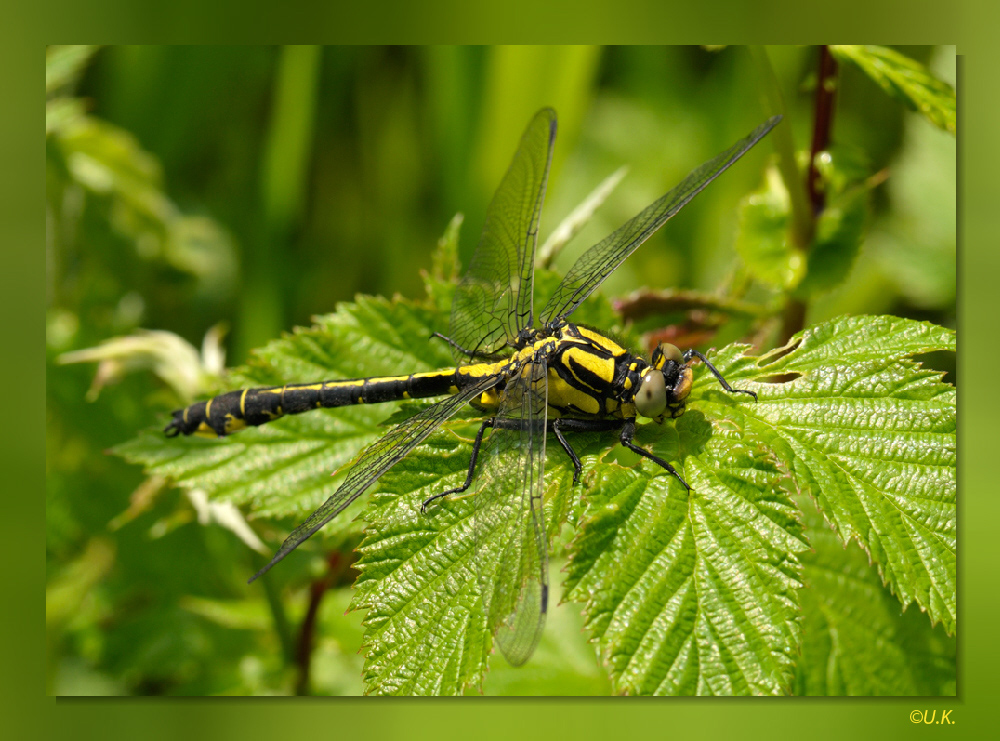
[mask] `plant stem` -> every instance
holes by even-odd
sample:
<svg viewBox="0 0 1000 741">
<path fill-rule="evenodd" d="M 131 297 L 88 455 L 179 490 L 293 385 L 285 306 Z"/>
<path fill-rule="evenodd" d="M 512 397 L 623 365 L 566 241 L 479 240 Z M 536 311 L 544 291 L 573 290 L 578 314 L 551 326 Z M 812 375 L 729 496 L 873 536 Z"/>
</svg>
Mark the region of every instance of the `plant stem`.
<svg viewBox="0 0 1000 741">
<path fill-rule="evenodd" d="M 332 583 L 337 561 L 340 554 L 336 551 L 332 551 L 328 557 L 326 573 L 320 578 L 312 581 L 309 586 L 309 603 L 301 627 L 295 649 L 295 663 L 298 669 L 297 673 L 295 694 L 301 696 L 310 694 L 311 670 L 311 661 L 316 622 L 323 596 Z"/>
<path fill-rule="evenodd" d="M 816 221 L 825 206 L 825 192 L 816 163 L 818 154 L 828 148 L 830 140 L 838 67 L 827 46 L 820 46 L 819 51 L 819 69 L 814 109 L 814 119 L 807 179 L 804 184 L 798 170 L 790 126 L 779 126 L 775 131 L 775 145 L 779 155 L 778 168 L 789 196 L 790 216 L 790 240 L 793 248 L 801 253 L 802 259 L 806 259 L 813 239 Z M 766 51 L 763 47 L 753 46 L 750 50 L 761 71 L 765 98 L 771 111 L 785 113 L 783 99 Z M 783 344 L 806 325 L 807 304 L 804 299 L 789 292 L 786 297 L 779 343 Z"/>
<path fill-rule="evenodd" d="M 819 50 L 819 66 L 814 109 L 814 124 L 810 155 L 808 178 L 807 182 L 813 218 L 817 218 L 822 212 L 825 206 L 825 192 L 816 163 L 819 153 L 828 149 L 832 127 L 833 109 L 836 95 L 838 64 L 826 45 L 820 45 Z"/>
<path fill-rule="evenodd" d="M 340 550 L 331 550 L 326 559 L 326 571 L 323 576 L 312 581 L 309 586 L 309 603 L 301 627 L 295 649 L 295 662 L 297 669 L 295 695 L 303 696 L 311 694 L 311 663 L 315 639 L 316 628 L 320 607 L 326 592 L 332 588 L 353 583 L 352 567 L 355 559 L 351 552 L 346 553 Z"/>
<path fill-rule="evenodd" d="M 808 252 L 817 220 L 825 208 L 825 187 L 817 167 L 817 156 L 829 147 L 837 79 L 838 66 L 827 45 L 820 45 L 819 50 L 818 71 L 814 107 L 814 117 L 807 180 L 807 187 L 811 209 L 809 215 L 810 224 L 809 228 L 810 240 L 803 249 L 803 253 Z M 795 334 L 803 329 L 806 323 L 807 305 L 804 299 L 795 295 L 788 295 L 783 316 L 783 323 L 779 344 L 784 344 Z"/>
</svg>

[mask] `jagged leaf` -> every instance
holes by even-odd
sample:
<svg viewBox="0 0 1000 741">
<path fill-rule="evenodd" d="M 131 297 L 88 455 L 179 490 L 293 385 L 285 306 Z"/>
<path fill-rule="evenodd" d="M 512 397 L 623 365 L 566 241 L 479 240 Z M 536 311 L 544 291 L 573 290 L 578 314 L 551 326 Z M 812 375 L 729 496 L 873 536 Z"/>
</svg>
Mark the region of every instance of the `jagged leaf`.
<svg viewBox="0 0 1000 741">
<path fill-rule="evenodd" d="M 934 77 L 928 69 L 919 63 L 887 47 L 871 45 L 834 45 L 829 48 L 835 56 L 852 62 L 891 96 L 923 114 L 930 122 L 954 135 L 956 131 L 956 94 L 952 86 Z"/>
<path fill-rule="evenodd" d="M 808 498 L 798 497 L 812 550 L 802 556 L 804 589 L 800 593 L 803 611 L 802 632 L 802 653 L 796 670 L 796 694 L 814 696 L 850 695 L 855 696 L 942 696 L 956 694 L 956 638 L 946 636 L 942 627 L 933 628 L 918 610 L 901 611 L 897 600 L 884 589 L 864 552 L 855 543 L 845 547 Z"/>
<path fill-rule="evenodd" d="M 478 428 L 478 419 L 452 422 L 452 430 L 431 437 L 379 480 L 379 492 L 372 497 L 364 516 L 368 523 L 356 567 L 360 570 L 354 607 L 367 609 L 365 682 L 370 692 L 378 694 L 458 694 L 470 687 L 480 687 L 485 673 L 492 639 L 487 628 L 477 577 L 477 540 L 473 532 L 474 496 L 448 498 L 423 515 L 419 505 L 432 496 L 462 483 L 467 473 L 471 444 Z M 546 473 L 546 527 L 548 534 L 558 533 L 562 523 L 576 519 L 582 491 L 571 486 L 573 474 L 568 458 L 549 456 Z M 585 457 L 601 446 L 598 435 L 586 435 L 577 450 Z"/>
<path fill-rule="evenodd" d="M 361 572 L 353 606 L 367 609 L 365 682 L 370 691 L 379 694 L 459 694 L 466 686 L 481 678 L 487 650 L 485 617 L 481 608 L 475 568 L 475 541 L 471 533 L 472 500 L 468 498 L 453 500 L 422 515 L 419 505 L 433 495 L 461 483 L 468 465 L 468 443 L 449 435 L 436 435 L 400 463 L 380 483 L 380 489 L 397 492 L 375 495 L 365 515 L 369 523 L 357 567 Z"/>
<path fill-rule="evenodd" d="M 743 409 L 753 401 L 739 401 L 718 389 L 715 379 L 701 373 L 691 394 L 691 410 L 660 435 L 637 438 L 666 460 L 677 462 L 693 491 L 687 492 L 676 480 L 646 462 L 634 470 L 607 467 L 588 499 L 569 570 L 570 598 L 585 601 L 588 623 L 618 691 L 639 694 L 777 694 L 789 692 L 798 641 L 797 621 L 800 571 L 798 554 L 806 549 L 791 499 L 778 485 L 781 474 L 770 451 L 746 431 Z"/>
<path fill-rule="evenodd" d="M 883 316 L 877 317 L 844 317 L 801 332 L 785 348 L 755 362 L 736 363 L 728 379 L 772 377 L 776 382 L 755 384 L 761 402 L 745 412 L 749 428 L 775 452 L 802 492 L 808 492 L 845 542 L 855 540 L 867 551 L 882 578 L 905 607 L 914 601 L 952 634 L 956 619 L 956 389 L 942 382 L 939 373 L 920 368 L 909 357 L 938 350 L 955 350 L 954 332 L 928 323 Z"/>
<path fill-rule="evenodd" d="M 683 462 L 683 472 L 693 489 L 689 494 L 664 476 L 651 477 L 648 465 L 624 479 L 610 472 L 589 498 L 570 570 L 571 597 L 586 601 L 588 622 L 619 691 L 645 693 L 753 693 L 790 691 L 791 664 L 798 651 L 798 555 L 803 548 L 794 505 L 778 484 L 781 470 L 792 474 L 794 484 L 812 494 L 844 540 L 857 539 L 871 553 L 878 570 L 904 605 L 914 600 L 951 632 L 955 618 L 955 390 L 906 359 L 914 354 L 955 347 L 952 333 L 942 328 L 890 317 L 843 318 L 800 334 L 792 352 L 775 353 L 757 363 L 731 346 L 712 359 L 733 386 L 757 389 L 761 402 L 736 404 L 704 373 L 695 384 L 688 413 L 677 421 L 674 444 L 653 443 L 652 449 L 668 460 Z M 802 374 L 795 381 L 751 384 L 750 379 L 784 373 Z"/>
</svg>

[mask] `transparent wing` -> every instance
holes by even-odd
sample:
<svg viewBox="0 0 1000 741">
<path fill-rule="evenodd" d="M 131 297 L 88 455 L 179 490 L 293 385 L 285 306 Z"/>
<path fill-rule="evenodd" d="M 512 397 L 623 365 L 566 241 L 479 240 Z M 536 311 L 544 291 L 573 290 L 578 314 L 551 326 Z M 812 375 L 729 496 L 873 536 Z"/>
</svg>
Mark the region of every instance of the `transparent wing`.
<svg viewBox="0 0 1000 741">
<path fill-rule="evenodd" d="M 495 354 L 524 327 L 532 324 L 533 264 L 537 233 L 556 129 L 556 112 L 546 108 L 537 113 L 525 131 L 512 161 L 488 208 L 482 235 L 467 272 L 456 289 L 452 307 L 450 334 L 457 361 Z"/>
<path fill-rule="evenodd" d="M 502 653 L 512 665 L 518 666 L 527 661 L 534 651 L 543 629 L 547 607 L 547 548 L 542 499 L 545 459 L 547 394 L 545 357 L 540 355 L 536 362 L 525 365 L 519 375 L 510 381 L 493 430 L 487 443 L 486 459 L 480 473 L 475 500 L 474 523 L 477 551 L 476 562 L 487 622 Z"/>
<path fill-rule="evenodd" d="M 405 456 L 443 422 L 452 416 L 468 401 L 497 383 L 497 377 L 489 376 L 449 397 L 430 406 L 393 428 L 379 440 L 367 448 L 352 468 L 342 485 L 316 510 L 288 536 L 269 563 L 254 575 L 249 581 L 253 581 L 265 573 L 342 511 L 382 475 Z"/>
<path fill-rule="evenodd" d="M 690 173 L 679 185 L 649 206 L 603 240 L 589 248 L 573 265 L 541 313 L 541 324 L 569 315 L 640 245 L 660 228 L 710 183 L 744 155 L 780 121 L 781 116 L 775 116 L 760 126 L 748 136 Z"/>
</svg>

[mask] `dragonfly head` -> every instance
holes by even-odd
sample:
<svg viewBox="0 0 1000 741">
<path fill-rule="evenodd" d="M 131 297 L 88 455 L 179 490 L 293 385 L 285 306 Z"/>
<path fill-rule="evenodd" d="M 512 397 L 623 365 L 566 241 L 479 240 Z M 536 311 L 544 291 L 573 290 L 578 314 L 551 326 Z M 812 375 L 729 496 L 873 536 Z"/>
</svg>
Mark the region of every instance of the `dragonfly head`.
<svg viewBox="0 0 1000 741">
<path fill-rule="evenodd" d="M 646 418 L 661 419 L 665 416 L 675 418 L 683 413 L 686 399 L 690 391 L 692 380 L 692 370 L 677 347 L 668 343 L 662 343 L 654 351 L 651 358 L 651 365 L 642 373 L 634 402 L 638 413 Z"/>
</svg>

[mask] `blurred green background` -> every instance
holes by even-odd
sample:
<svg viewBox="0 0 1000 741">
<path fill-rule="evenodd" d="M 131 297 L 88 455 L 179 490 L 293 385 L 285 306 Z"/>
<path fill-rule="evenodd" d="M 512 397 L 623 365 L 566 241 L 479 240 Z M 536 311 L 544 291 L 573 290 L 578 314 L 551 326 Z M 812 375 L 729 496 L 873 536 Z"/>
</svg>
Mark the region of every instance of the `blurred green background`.
<svg viewBox="0 0 1000 741">
<path fill-rule="evenodd" d="M 471 255 L 487 204 L 532 113 L 544 104 L 557 108 L 560 124 L 541 237 L 621 164 L 630 166 L 626 179 L 557 263 L 557 269 L 774 112 L 762 104 L 763 78 L 774 72 L 799 150 L 810 144 L 816 47 L 769 47 L 767 70 L 745 48 L 651 47 L 108 47 L 80 53 L 50 96 L 47 136 L 46 288 L 47 428 L 47 689 L 50 694 L 259 694 L 291 692 L 295 682 L 271 627 L 264 596 L 245 586 L 246 545 L 229 529 L 199 522 L 200 511 L 180 493 L 144 482 L 140 471 L 103 452 L 144 428 L 161 426 L 179 399 L 152 373 L 104 366 L 119 383 L 94 385 L 95 366 L 59 364 L 59 356 L 144 329 L 170 330 L 199 348 L 207 331 L 223 322 L 227 366 L 244 362 L 251 349 L 361 293 L 418 297 L 431 252 L 452 216 L 462 211 L 461 257 Z M 893 313 L 955 326 L 955 139 L 890 98 L 854 67 L 842 63 L 833 127 L 834 147 L 866 177 L 879 176 L 866 238 L 847 283 L 811 302 L 809 323 L 843 313 Z M 766 141 L 633 256 L 604 286 L 606 295 L 622 295 L 641 286 L 713 288 L 732 272 L 739 200 L 757 186 L 772 145 Z M 340 587 L 324 600 L 311 689 L 318 694 L 352 694 L 361 691 L 360 615 L 343 616 L 350 590 Z M 533 673 L 493 672 L 486 692 L 570 694 L 607 691 L 605 679 L 575 629 L 552 635 L 576 635 L 575 643 L 541 649 Z M 954 85 L 955 48 L 898 47 Z M 289 602 L 290 619 L 299 620 L 309 598 L 303 592 Z"/>
</svg>

